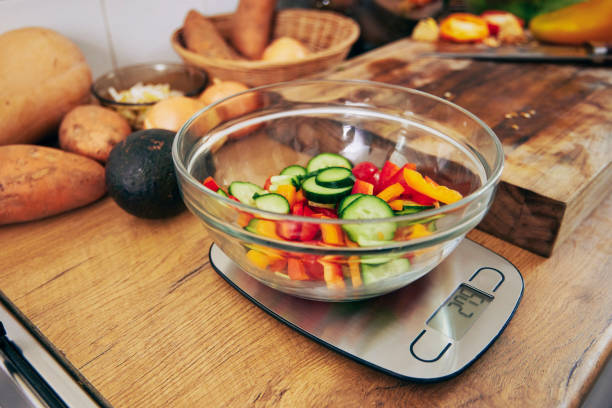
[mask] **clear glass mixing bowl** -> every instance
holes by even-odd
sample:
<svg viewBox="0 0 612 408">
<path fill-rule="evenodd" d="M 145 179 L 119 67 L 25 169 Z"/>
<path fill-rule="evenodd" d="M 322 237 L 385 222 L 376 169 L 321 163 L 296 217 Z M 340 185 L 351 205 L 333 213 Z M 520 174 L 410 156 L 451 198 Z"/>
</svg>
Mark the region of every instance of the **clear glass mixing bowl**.
<svg viewBox="0 0 612 408">
<path fill-rule="evenodd" d="M 173 157 L 183 198 L 189 210 L 204 222 L 216 244 L 253 278 L 277 290 L 303 298 L 328 301 L 343 301 L 363 299 L 384 294 L 409 284 L 430 271 L 446 257 L 484 216 L 490 207 L 503 166 L 502 146 L 492 130 L 471 113 L 443 99 L 415 90 L 375 82 L 314 80 L 288 82 L 256 88 L 227 98 L 197 113 L 179 131 L 173 144 Z M 400 166 L 408 162 L 415 163 L 420 172 L 438 182 L 462 193 L 464 198 L 452 204 L 414 214 L 391 218 L 357 221 L 284 215 L 259 210 L 218 194 L 204 187 L 202 181 L 210 175 L 223 187 L 234 181 L 249 181 L 262 186 L 267 178 L 292 164 L 305 165 L 310 158 L 322 152 L 339 153 L 354 162 L 370 161 L 380 167 L 388 159 Z M 393 222 L 404 234 L 396 234 L 395 239 L 363 246 L 347 245 L 326 245 L 316 238 L 306 241 L 283 239 L 281 233 L 252 233 L 245 229 L 245 222 L 255 217 L 264 220 L 272 228 L 322 229 L 331 226 L 369 225 L 373 228 Z M 428 233 L 423 236 L 407 233 L 416 225 L 427 226 Z M 287 271 L 290 263 L 304 272 L 298 280 Z M 250 109 L 236 109 L 248 100 Z"/>
</svg>

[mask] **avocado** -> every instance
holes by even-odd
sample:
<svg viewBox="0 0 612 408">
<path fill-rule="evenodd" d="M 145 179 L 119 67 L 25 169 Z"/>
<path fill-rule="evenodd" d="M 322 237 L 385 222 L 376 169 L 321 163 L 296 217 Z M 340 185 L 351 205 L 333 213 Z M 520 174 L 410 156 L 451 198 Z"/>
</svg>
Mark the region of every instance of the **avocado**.
<svg viewBox="0 0 612 408">
<path fill-rule="evenodd" d="M 106 166 L 106 184 L 109 196 L 125 211 L 138 217 L 153 219 L 171 217 L 182 211 L 185 207 L 180 195 L 171 153 L 172 144 L 175 133 L 167 130 L 159 129 L 147 129 L 132 133 L 123 141 L 115 145 L 111 151 Z"/>
</svg>

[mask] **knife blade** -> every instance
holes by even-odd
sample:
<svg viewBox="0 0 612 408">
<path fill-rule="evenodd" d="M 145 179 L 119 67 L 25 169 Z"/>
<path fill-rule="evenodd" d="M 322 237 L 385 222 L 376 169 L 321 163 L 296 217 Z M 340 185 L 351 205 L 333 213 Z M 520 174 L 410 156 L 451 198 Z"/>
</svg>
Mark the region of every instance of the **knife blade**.
<svg viewBox="0 0 612 408">
<path fill-rule="evenodd" d="M 594 43 L 583 46 L 572 46 L 533 44 L 511 46 L 489 47 L 483 44 L 441 44 L 434 51 L 423 54 L 425 56 L 433 56 L 441 58 L 473 59 L 484 60 L 510 62 L 559 62 L 563 63 L 578 62 L 583 62 L 599 64 L 607 64 L 612 62 L 612 44 Z"/>
</svg>

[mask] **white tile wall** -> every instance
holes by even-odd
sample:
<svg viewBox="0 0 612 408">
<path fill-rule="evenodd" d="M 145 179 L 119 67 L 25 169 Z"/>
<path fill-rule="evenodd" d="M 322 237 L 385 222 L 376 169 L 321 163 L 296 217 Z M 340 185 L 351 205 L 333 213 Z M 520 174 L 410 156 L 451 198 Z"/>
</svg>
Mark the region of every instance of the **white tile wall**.
<svg viewBox="0 0 612 408">
<path fill-rule="evenodd" d="M 188 10 L 194 8 L 206 15 L 211 15 L 231 12 L 236 8 L 238 0 L 103 0 L 0 0 L 0 33 L 17 28 L 29 26 L 41 26 L 56 30 L 74 41 L 84 54 L 96 77 L 111 69 L 115 63 L 120 66 L 153 61 L 181 61 L 170 45 L 170 37 L 173 31 L 180 26 Z"/>
</svg>

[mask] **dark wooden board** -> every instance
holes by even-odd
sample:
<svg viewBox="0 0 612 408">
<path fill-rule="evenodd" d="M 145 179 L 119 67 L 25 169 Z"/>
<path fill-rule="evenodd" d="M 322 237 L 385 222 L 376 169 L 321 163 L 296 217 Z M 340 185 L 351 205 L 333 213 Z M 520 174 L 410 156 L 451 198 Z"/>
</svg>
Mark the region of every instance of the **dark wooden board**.
<svg viewBox="0 0 612 408">
<path fill-rule="evenodd" d="M 507 63 L 444 59 L 422 55 L 435 49 L 431 44 L 402 40 L 339 65 L 333 72 L 320 75 L 335 79 L 367 79 L 415 88 L 447 99 L 472 112 L 493 129 L 503 143 L 506 162 L 496 199 L 488 215 L 478 228 L 540 255 L 550 256 L 554 248 L 568 237 L 580 223 L 612 190 L 612 69 L 608 67 L 534 63 Z"/>
</svg>

